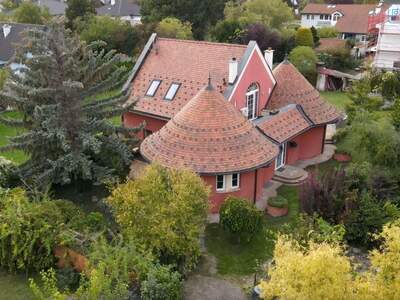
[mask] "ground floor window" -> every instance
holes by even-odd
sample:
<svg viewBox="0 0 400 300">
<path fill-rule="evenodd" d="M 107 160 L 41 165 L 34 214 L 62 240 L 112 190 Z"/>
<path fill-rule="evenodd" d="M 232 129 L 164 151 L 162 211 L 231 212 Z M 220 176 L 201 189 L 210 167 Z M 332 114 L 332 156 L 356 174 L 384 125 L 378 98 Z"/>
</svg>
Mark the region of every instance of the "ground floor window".
<svg viewBox="0 0 400 300">
<path fill-rule="evenodd" d="M 219 192 L 225 192 L 237 189 L 240 187 L 240 174 L 238 173 L 233 173 L 231 174 L 221 175 L 217 175 L 216 178 L 216 190 Z"/>
</svg>

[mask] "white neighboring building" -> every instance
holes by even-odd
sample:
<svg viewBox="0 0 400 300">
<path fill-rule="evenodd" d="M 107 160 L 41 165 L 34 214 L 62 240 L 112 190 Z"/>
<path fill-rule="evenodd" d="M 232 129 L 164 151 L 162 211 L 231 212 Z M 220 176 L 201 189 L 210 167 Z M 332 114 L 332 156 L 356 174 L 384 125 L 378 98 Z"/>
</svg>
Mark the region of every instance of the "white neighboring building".
<svg viewBox="0 0 400 300">
<path fill-rule="evenodd" d="M 376 68 L 388 70 L 400 70 L 400 5 L 393 5 L 386 11 L 386 21 L 383 23 L 377 26 L 379 29 L 379 34 L 376 48 L 376 52 L 374 60 L 374 65 Z"/>
<path fill-rule="evenodd" d="M 308 3 L 301 13 L 301 27 L 310 27 L 314 26 L 315 28 L 328 27 L 334 27 L 339 33 L 339 37 L 343 39 L 352 39 L 358 42 L 366 42 L 368 33 L 368 24 L 370 15 L 378 14 L 383 10 L 387 9 L 389 5 L 380 2 L 378 5 L 372 4 L 322 4 Z"/>
</svg>

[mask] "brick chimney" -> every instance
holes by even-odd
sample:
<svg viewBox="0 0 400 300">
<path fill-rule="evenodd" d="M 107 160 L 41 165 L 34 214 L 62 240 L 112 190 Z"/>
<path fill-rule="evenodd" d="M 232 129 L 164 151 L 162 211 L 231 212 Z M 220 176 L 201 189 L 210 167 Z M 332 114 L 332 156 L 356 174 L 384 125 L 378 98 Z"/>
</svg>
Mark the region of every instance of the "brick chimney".
<svg viewBox="0 0 400 300">
<path fill-rule="evenodd" d="M 229 62 L 229 71 L 228 80 L 229 84 L 233 84 L 235 81 L 238 74 L 238 62 L 236 58 L 232 58 Z"/>
</svg>

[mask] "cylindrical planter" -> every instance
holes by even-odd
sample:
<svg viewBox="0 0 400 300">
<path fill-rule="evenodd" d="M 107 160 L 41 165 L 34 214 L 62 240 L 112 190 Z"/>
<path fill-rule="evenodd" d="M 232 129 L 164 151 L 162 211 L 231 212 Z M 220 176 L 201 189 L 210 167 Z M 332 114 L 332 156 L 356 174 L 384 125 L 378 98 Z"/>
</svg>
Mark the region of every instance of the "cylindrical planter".
<svg viewBox="0 0 400 300">
<path fill-rule="evenodd" d="M 270 216 L 275 217 L 279 217 L 284 216 L 288 214 L 288 207 L 281 208 L 273 207 L 267 204 L 267 212 Z"/>
</svg>

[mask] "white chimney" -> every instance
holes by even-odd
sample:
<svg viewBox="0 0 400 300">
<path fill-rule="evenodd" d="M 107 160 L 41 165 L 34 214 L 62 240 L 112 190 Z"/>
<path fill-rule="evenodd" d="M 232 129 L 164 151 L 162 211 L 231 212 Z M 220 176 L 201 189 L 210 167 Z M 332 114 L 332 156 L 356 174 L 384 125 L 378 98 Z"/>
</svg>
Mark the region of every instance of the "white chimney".
<svg viewBox="0 0 400 300">
<path fill-rule="evenodd" d="M 111 2 L 110 2 L 113 7 L 116 3 L 116 1 L 115 0 L 111 0 Z"/>
<path fill-rule="evenodd" d="M 238 72 L 238 60 L 237 62 L 236 58 L 232 58 L 229 62 L 229 79 L 228 77 L 229 84 L 233 84 L 235 82 Z"/>
<path fill-rule="evenodd" d="M 270 48 L 268 48 L 265 52 L 264 56 L 267 63 L 271 70 L 272 70 L 273 66 L 273 56 L 274 50 L 273 50 Z"/>
<path fill-rule="evenodd" d="M 4 37 L 5 38 L 10 34 L 11 30 L 11 25 L 5 24 L 2 26 Z"/>
</svg>

